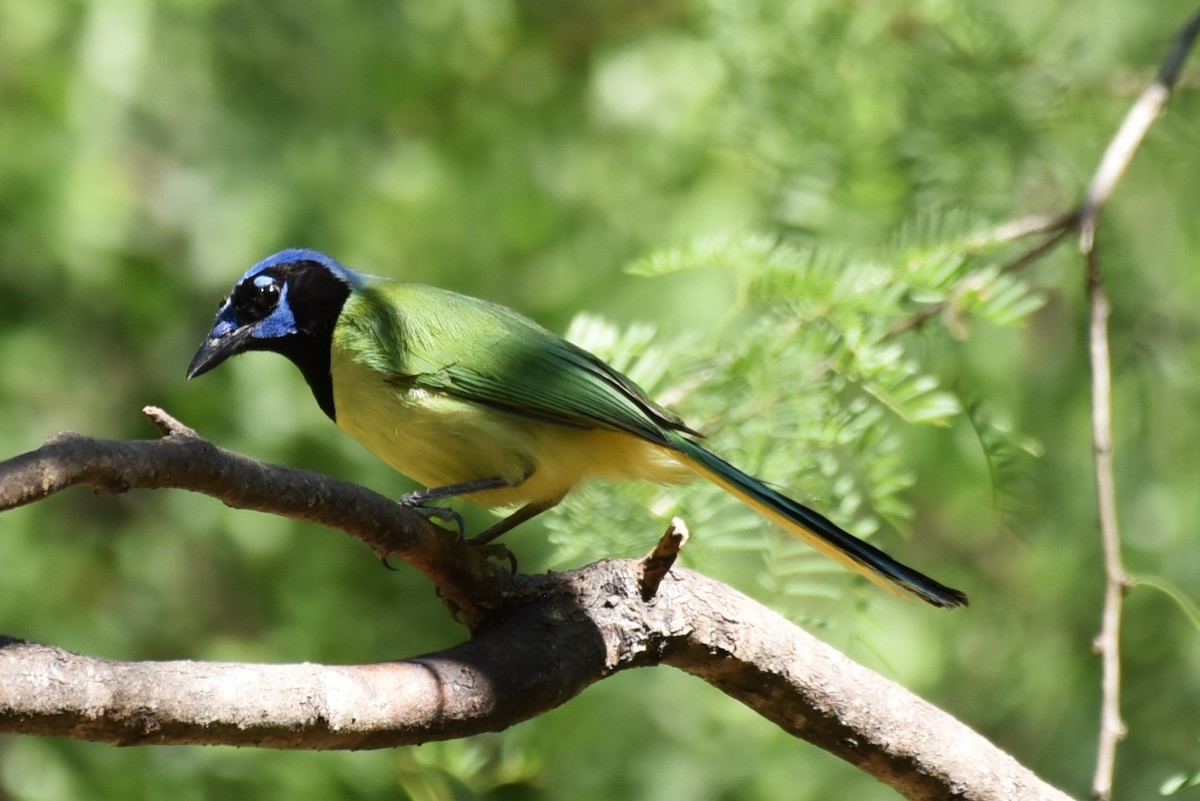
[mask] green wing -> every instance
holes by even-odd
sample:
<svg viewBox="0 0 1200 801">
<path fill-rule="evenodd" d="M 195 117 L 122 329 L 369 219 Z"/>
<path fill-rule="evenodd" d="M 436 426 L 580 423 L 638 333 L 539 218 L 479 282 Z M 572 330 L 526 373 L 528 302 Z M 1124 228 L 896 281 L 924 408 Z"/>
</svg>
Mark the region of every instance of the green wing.
<svg viewBox="0 0 1200 801">
<path fill-rule="evenodd" d="M 381 281 L 362 287 L 349 301 L 339 325 L 357 355 L 394 382 L 447 393 L 524 418 L 575 428 L 602 428 L 626 432 L 671 447 L 666 431 L 677 431 L 700 437 L 675 415 L 654 402 L 637 385 L 592 354 L 560 338 L 509 308 L 425 285 Z"/>
</svg>

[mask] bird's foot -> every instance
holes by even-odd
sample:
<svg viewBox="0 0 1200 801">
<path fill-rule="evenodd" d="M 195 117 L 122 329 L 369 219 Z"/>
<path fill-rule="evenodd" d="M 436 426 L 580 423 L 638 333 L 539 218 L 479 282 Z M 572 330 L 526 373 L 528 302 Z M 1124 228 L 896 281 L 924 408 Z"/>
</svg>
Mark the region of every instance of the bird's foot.
<svg viewBox="0 0 1200 801">
<path fill-rule="evenodd" d="M 465 523 L 462 515 L 451 509 L 439 506 L 425 505 L 428 499 L 422 492 L 414 492 L 404 495 L 399 499 L 399 503 L 433 522 L 451 523 L 457 528 L 460 538 L 465 537 Z"/>
<path fill-rule="evenodd" d="M 399 498 L 399 503 L 431 521 L 454 524 L 462 541 L 470 548 L 481 554 L 487 559 L 495 559 L 508 562 L 511 569 L 511 575 L 516 576 L 518 566 L 516 557 L 508 547 L 491 541 L 511 526 L 508 519 L 472 538 L 466 538 L 464 518 L 457 512 L 445 507 L 429 505 L 431 501 L 447 497 L 446 488 L 434 488 L 409 493 Z"/>
</svg>

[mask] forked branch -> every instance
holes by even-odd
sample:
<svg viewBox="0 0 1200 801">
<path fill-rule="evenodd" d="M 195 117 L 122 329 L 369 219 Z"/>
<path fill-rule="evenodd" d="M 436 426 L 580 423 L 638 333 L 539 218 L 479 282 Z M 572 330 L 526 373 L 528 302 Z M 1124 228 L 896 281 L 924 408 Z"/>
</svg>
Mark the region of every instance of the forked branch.
<svg viewBox="0 0 1200 801">
<path fill-rule="evenodd" d="M 10 639 L 0 639 L 0 732 L 64 736 L 113 743 L 216 743 L 304 749 L 373 748 L 434 741 L 501 729 L 562 704 L 596 681 L 626 668 L 667 664 L 698 676 L 793 734 L 834 753 L 914 799 L 1066 799 L 964 724 L 840 654 L 768 609 L 725 585 L 670 564 L 687 538 L 681 521 L 673 524 L 652 553 L 642 560 L 602 561 L 569 573 L 507 577 L 498 585 L 490 567 L 455 565 L 477 557 L 457 539 L 380 495 L 315 474 L 264 464 L 217 448 L 160 411 L 146 410 L 165 436 L 157 441 L 112 442 L 68 434 L 55 437 L 40 449 L 0 463 L 0 509 L 37 501 L 78 483 L 104 491 L 172 487 L 205 493 L 234 506 L 320 522 L 360 538 L 381 554 L 412 560 L 429 576 L 474 603 L 474 638 L 442 652 L 409 659 L 354 666 L 221 664 L 188 662 L 113 662 Z"/>
</svg>

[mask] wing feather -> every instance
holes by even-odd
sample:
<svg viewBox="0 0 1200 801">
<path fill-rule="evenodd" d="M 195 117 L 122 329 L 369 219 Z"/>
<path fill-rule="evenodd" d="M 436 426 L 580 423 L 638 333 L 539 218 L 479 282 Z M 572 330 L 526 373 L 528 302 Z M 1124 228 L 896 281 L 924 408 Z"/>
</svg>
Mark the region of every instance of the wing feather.
<svg viewBox="0 0 1200 801">
<path fill-rule="evenodd" d="M 653 401 L 640 387 L 597 357 L 508 308 L 433 287 L 382 280 L 361 288 L 345 309 L 345 322 L 358 342 L 357 351 L 392 382 L 443 392 L 527 419 L 574 428 L 597 428 L 620 431 L 671 447 L 667 430 L 700 436 L 675 415 Z"/>
</svg>

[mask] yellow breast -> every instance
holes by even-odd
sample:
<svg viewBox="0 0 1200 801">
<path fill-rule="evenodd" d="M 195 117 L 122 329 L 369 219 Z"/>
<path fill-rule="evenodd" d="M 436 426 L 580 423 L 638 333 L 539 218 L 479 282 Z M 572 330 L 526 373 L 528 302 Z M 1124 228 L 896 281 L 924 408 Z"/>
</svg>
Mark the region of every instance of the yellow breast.
<svg viewBox="0 0 1200 801">
<path fill-rule="evenodd" d="M 378 372 L 353 360 L 334 356 L 332 374 L 337 426 L 393 468 L 425 486 L 434 487 L 500 476 L 514 485 L 511 489 L 489 490 L 466 498 L 490 507 L 559 499 L 587 477 L 674 483 L 692 475 L 667 448 L 624 433 L 600 429 L 580 429 L 529 420 L 443 393 L 385 381 Z"/>
</svg>

